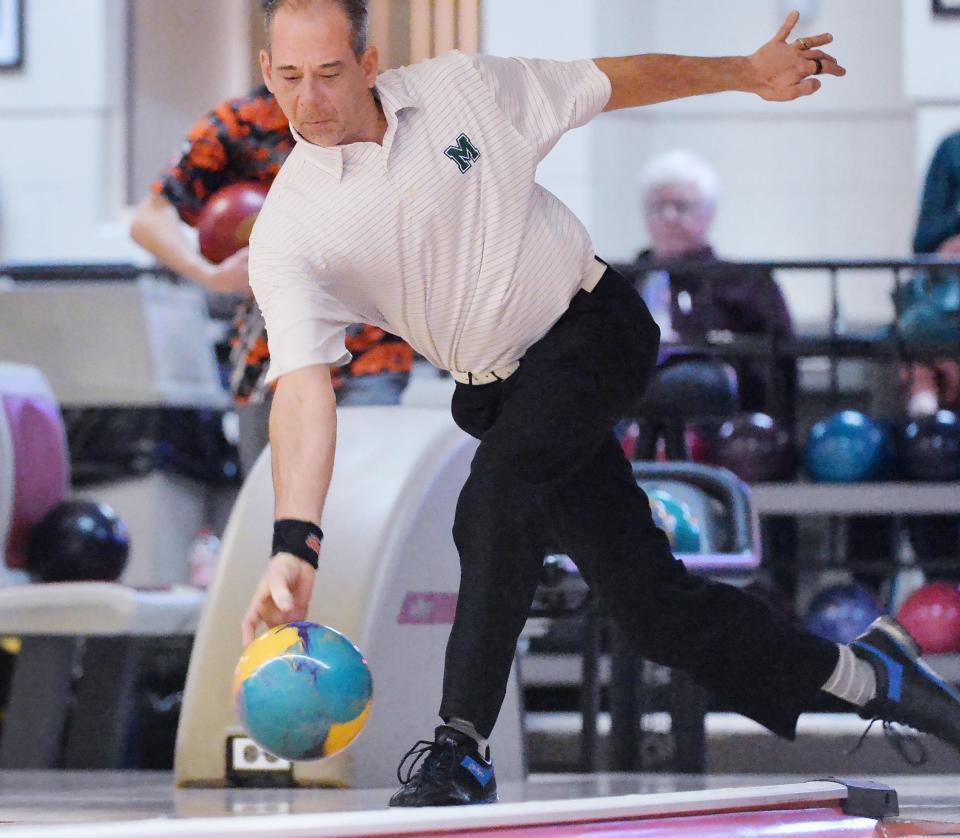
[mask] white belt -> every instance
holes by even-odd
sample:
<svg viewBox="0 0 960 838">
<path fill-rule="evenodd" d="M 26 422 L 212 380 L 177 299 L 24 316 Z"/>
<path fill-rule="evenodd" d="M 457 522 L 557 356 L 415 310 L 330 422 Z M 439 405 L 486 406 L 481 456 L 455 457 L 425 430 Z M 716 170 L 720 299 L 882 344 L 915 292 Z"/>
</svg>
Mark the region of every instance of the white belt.
<svg viewBox="0 0 960 838">
<path fill-rule="evenodd" d="M 455 381 L 468 385 L 484 385 L 507 379 L 519 368 L 519 360 L 500 368 L 490 371 L 478 373 L 471 372 L 449 371 Z M 595 258 L 578 289 L 589 293 L 593 291 L 607 269 L 607 265 Z"/>
</svg>

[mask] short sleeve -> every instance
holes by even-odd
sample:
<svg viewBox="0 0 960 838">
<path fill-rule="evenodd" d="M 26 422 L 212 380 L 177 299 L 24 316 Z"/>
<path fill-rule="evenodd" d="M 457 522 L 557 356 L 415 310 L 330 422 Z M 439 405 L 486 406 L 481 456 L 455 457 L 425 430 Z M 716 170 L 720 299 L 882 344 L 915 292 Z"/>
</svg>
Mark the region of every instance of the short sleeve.
<svg viewBox="0 0 960 838">
<path fill-rule="evenodd" d="M 506 58 L 484 55 L 472 55 L 471 59 L 486 86 L 492 91 L 497 104 L 517 131 L 535 147 L 538 159 L 543 159 L 566 131 L 586 124 L 601 112 L 609 100 L 611 93 L 610 81 L 592 60 L 565 62 L 536 59 Z"/>
<path fill-rule="evenodd" d="M 314 276 L 303 265 L 253 238 L 251 244 L 249 262 L 250 284 L 265 320 L 270 358 L 267 384 L 292 371 L 319 364 L 341 367 L 352 359 L 345 346 L 346 330 L 352 319 L 325 290 L 320 277 Z"/>
<path fill-rule="evenodd" d="M 152 186 L 152 191 L 165 197 L 175 208 L 183 221 L 191 225 L 195 224 L 204 203 L 209 196 L 232 181 L 229 150 L 221 134 L 218 109 L 199 120 L 191 129 L 179 152 L 168 168 Z M 227 108 L 225 103 L 220 109 Z"/>
</svg>

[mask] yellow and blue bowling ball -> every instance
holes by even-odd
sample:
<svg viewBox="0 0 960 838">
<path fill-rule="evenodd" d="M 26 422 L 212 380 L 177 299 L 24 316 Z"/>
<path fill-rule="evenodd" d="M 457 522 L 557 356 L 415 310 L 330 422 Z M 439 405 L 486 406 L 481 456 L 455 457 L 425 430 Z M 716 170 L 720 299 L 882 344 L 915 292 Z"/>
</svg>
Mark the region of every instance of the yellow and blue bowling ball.
<svg viewBox="0 0 960 838">
<path fill-rule="evenodd" d="M 372 697 L 372 679 L 367 663 L 359 649 L 343 635 L 328 627 L 309 622 L 295 622 L 273 628 L 250 644 L 241 657 L 234 673 L 233 694 L 237 714 L 251 738 L 269 753 L 288 760 L 311 760 L 330 756 L 347 747 L 363 728 L 369 715 Z"/>
</svg>

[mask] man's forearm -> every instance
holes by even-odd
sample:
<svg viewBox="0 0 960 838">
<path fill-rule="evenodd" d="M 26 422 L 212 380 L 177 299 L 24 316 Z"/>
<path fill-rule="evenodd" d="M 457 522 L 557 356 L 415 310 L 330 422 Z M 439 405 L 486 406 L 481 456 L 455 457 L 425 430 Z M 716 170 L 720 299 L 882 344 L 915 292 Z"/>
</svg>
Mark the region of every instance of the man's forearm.
<svg viewBox="0 0 960 838">
<path fill-rule="evenodd" d="M 197 251 L 182 230 L 180 220 L 173 205 L 160 195 L 150 195 L 137 207 L 131 226 L 131 237 L 142 247 L 150 252 L 162 264 L 178 274 L 206 286 L 209 281 L 210 265 Z"/>
<path fill-rule="evenodd" d="M 314 366 L 288 374 L 280 379 L 271 409 L 270 426 L 276 519 L 293 519 L 313 522 L 319 525 L 332 473 L 336 440 L 336 403 L 328 366 Z"/>
<path fill-rule="evenodd" d="M 751 92 L 754 88 L 754 72 L 747 57 L 706 58 L 663 54 L 648 54 L 616 58 L 600 58 L 594 60 L 599 69 L 607 75 L 611 83 L 612 95 L 604 111 L 647 105 L 699 95 L 728 91 Z"/>
<path fill-rule="evenodd" d="M 789 101 L 815 93 L 821 86 L 821 81 L 811 76 L 823 74 L 841 77 L 847 72 L 834 58 L 819 48 L 833 41 L 829 32 L 788 41 L 799 19 L 798 12 L 791 12 L 774 37 L 749 56 L 710 58 L 657 54 L 595 59 L 596 66 L 610 78 L 612 93 L 605 110 L 643 106 L 692 96 L 729 91 L 751 92 L 768 101 Z"/>
</svg>

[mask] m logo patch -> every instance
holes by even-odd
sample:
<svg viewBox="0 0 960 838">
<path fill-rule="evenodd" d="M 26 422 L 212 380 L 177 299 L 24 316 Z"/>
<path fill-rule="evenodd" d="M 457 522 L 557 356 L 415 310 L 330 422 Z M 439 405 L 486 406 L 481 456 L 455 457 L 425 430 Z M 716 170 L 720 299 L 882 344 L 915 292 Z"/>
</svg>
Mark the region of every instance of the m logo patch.
<svg viewBox="0 0 960 838">
<path fill-rule="evenodd" d="M 456 163 L 461 173 L 466 173 L 480 156 L 479 151 L 466 134 L 461 133 L 457 139 L 457 144 L 449 147 L 445 150 L 444 154 Z"/>
</svg>

